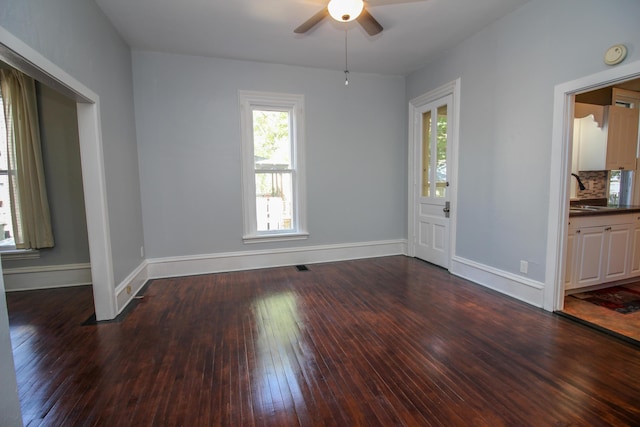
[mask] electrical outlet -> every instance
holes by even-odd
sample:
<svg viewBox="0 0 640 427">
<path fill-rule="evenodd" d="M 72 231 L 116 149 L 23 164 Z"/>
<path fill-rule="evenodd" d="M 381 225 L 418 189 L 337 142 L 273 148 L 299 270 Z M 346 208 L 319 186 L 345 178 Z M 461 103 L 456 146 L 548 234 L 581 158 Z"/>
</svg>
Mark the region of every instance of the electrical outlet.
<svg viewBox="0 0 640 427">
<path fill-rule="evenodd" d="M 129 284 L 126 288 L 126 291 L 128 295 L 130 295 L 132 291 L 132 289 L 130 285 Z"/>
<path fill-rule="evenodd" d="M 144 258 L 144 246 L 141 246 L 140 248 L 140 252 L 141 258 Z"/>
<path fill-rule="evenodd" d="M 520 272 L 524 274 L 527 274 L 528 272 L 528 262 L 524 260 L 521 260 L 520 263 Z"/>
</svg>

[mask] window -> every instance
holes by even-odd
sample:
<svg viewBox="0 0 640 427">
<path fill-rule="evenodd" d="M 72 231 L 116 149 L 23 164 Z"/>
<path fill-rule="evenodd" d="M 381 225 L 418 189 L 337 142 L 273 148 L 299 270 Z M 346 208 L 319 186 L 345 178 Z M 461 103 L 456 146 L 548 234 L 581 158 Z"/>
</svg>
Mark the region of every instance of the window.
<svg viewBox="0 0 640 427">
<path fill-rule="evenodd" d="M 615 206 L 625 206 L 632 205 L 633 191 L 632 192 L 633 176 L 633 171 L 623 170 L 613 170 L 608 172 L 609 179 L 608 198 L 608 204 Z"/>
<path fill-rule="evenodd" d="M 304 190 L 304 168 L 303 163 L 304 143 L 303 96 L 286 94 L 240 91 L 239 95 L 241 111 L 243 190 L 244 233 L 243 238 L 246 243 L 307 238 Z"/>
<path fill-rule="evenodd" d="M 6 124 L 4 112 L 4 106 L 2 100 L 2 95 L 0 92 L 0 251 L 11 251 L 16 249 L 13 237 L 13 228 L 11 212 L 8 167 L 7 137 Z"/>
</svg>

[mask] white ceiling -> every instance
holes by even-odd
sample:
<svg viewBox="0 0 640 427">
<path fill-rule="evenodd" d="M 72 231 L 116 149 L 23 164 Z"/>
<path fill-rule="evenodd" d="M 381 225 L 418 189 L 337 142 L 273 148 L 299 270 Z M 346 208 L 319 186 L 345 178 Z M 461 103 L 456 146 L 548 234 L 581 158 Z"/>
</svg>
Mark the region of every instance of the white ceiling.
<svg viewBox="0 0 640 427">
<path fill-rule="evenodd" d="M 529 0 L 366 0 L 368 11 L 385 27 L 383 32 L 371 38 L 356 22 L 345 24 L 327 18 L 305 35 L 294 34 L 293 30 L 326 5 L 329 0 L 94 0 L 133 49 L 148 50 L 343 70 L 345 58 L 345 27 L 348 28 L 349 71 L 404 75 L 418 68 L 487 25 L 523 5 Z"/>
</svg>

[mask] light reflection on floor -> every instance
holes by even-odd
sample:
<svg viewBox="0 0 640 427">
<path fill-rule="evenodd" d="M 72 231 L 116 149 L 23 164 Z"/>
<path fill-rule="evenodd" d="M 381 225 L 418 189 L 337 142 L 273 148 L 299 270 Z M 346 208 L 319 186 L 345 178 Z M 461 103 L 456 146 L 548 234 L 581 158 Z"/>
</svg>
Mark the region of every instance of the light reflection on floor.
<svg viewBox="0 0 640 427">
<path fill-rule="evenodd" d="M 300 348 L 295 349 L 291 343 L 297 343 L 299 347 L 303 346 L 301 335 L 303 325 L 300 319 L 295 295 L 291 292 L 284 292 L 261 298 L 255 301 L 252 308 L 258 331 L 258 335 L 255 340 L 258 361 L 257 372 L 251 374 L 253 381 L 252 389 L 255 408 L 260 408 L 264 415 L 271 416 L 278 411 L 289 411 L 299 405 L 303 405 L 304 401 L 298 378 L 301 376 L 301 364 L 305 363 L 304 357 L 300 353 Z"/>
</svg>

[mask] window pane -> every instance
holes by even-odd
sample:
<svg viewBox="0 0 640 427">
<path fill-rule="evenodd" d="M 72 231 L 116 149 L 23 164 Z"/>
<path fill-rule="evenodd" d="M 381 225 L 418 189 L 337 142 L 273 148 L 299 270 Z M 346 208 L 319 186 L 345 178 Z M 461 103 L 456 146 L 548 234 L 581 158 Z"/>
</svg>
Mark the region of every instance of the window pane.
<svg viewBox="0 0 640 427">
<path fill-rule="evenodd" d="M 292 214 L 292 201 L 293 197 L 292 184 L 292 172 L 256 172 L 256 203 L 257 231 L 294 230 Z"/>
<path fill-rule="evenodd" d="M 288 111 L 275 111 L 253 110 L 254 161 L 256 169 L 291 169 L 291 156 L 290 115 Z"/>
<path fill-rule="evenodd" d="M 447 174 L 447 160 L 446 156 L 447 150 L 447 105 L 444 105 L 437 108 L 437 139 L 436 144 L 437 144 L 436 185 L 436 192 L 435 197 L 445 197 L 446 192 Z"/>
<path fill-rule="evenodd" d="M 624 206 L 632 204 L 632 193 L 633 171 L 625 170 L 613 170 L 609 172 L 608 204 L 615 206 Z"/>
<path fill-rule="evenodd" d="M 431 111 L 423 112 L 422 123 L 422 131 L 423 135 L 422 144 L 422 197 L 430 197 L 430 170 L 431 148 L 430 139 L 431 141 Z"/>
</svg>

